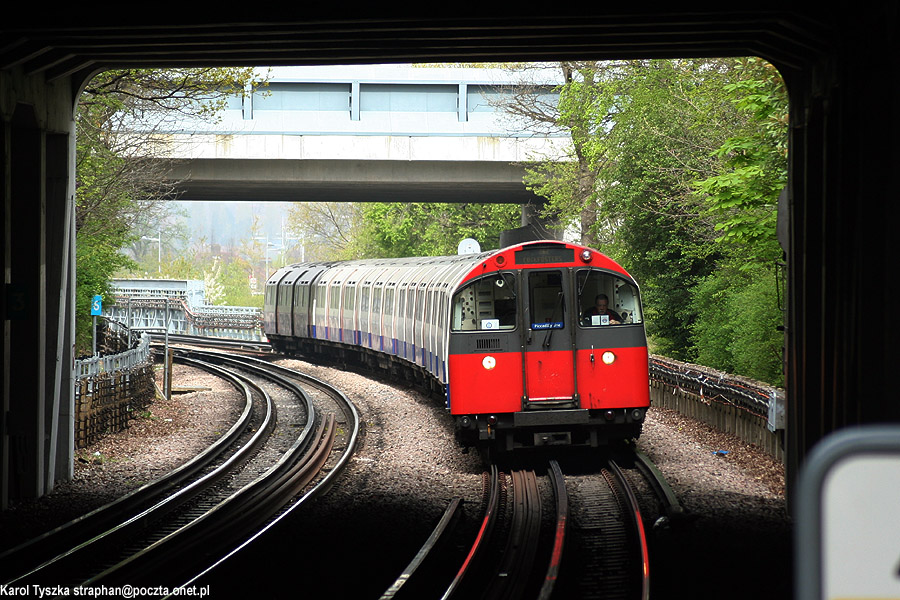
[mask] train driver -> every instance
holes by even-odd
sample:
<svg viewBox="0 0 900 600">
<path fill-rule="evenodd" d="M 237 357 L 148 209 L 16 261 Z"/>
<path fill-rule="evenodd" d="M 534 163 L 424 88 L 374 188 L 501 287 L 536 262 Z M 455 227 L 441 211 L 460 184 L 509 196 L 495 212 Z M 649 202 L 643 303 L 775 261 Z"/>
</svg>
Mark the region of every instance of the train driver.
<svg viewBox="0 0 900 600">
<path fill-rule="evenodd" d="M 596 296 L 594 305 L 586 310 L 583 316 L 584 323 L 597 325 L 606 323 L 613 324 L 621 324 L 623 321 L 622 317 L 616 312 L 609 308 L 609 300 L 607 295 L 601 293 Z M 594 316 L 599 316 L 599 319 L 593 319 Z M 608 316 L 608 319 L 603 319 L 603 316 Z"/>
</svg>

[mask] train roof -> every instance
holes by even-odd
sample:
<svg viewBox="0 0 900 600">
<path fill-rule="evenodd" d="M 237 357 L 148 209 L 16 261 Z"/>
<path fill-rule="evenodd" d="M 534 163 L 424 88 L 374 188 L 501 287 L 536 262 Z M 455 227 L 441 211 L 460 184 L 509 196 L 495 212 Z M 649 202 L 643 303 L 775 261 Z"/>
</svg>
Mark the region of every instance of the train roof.
<svg viewBox="0 0 900 600">
<path fill-rule="evenodd" d="M 269 278 L 269 283 L 277 283 L 283 276 L 284 270 L 347 267 L 368 268 L 381 266 L 388 267 L 396 266 L 457 265 L 468 264 L 472 267 L 462 273 L 459 283 L 487 273 L 520 268 L 588 266 L 604 269 L 618 273 L 629 279 L 633 279 L 620 265 L 599 251 L 578 244 L 552 240 L 526 242 L 503 248 L 471 254 L 425 257 L 378 258 L 293 264 L 278 271 Z"/>
</svg>

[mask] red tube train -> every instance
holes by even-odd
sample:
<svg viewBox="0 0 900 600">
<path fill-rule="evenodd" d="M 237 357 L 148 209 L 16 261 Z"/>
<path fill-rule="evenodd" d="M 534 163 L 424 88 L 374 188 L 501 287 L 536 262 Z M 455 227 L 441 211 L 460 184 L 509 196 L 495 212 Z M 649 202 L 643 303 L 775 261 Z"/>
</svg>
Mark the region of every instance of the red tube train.
<svg viewBox="0 0 900 600">
<path fill-rule="evenodd" d="M 355 361 L 411 377 L 442 393 L 456 425 L 456 437 L 466 446 L 488 446 L 503 450 L 546 445 L 598 446 L 638 436 L 649 404 L 648 353 L 637 284 L 617 263 L 593 249 L 562 242 L 540 240 L 489 252 L 443 257 L 356 260 L 343 262 L 292 265 L 276 271 L 266 283 L 264 315 L 266 335 L 276 351 L 329 357 L 345 364 Z M 608 302 L 611 312 L 599 315 L 592 307 Z"/>
</svg>

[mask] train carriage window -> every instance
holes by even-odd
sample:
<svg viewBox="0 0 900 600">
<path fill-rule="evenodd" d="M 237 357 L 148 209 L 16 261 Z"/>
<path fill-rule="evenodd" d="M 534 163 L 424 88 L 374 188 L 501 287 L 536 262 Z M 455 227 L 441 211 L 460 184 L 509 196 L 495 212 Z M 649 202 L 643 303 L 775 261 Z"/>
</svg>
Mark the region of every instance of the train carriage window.
<svg viewBox="0 0 900 600">
<path fill-rule="evenodd" d="M 361 292 L 360 303 L 360 311 L 363 315 L 367 315 L 369 308 L 369 304 L 370 288 L 368 285 L 369 282 L 366 282 L 366 285 L 362 288 Z"/>
<path fill-rule="evenodd" d="M 454 294 L 451 304 L 451 331 L 479 331 L 496 329 L 507 330 L 515 329 L 517 317 L 517 302 L 515 292 L 515 275 L 511 273 L 503 273 L 490 275 L 474 281 L 462 288 Z"/>
<path fill-rule="evenodd" d="M 355 304 L 355 282 L 350 282 L 343 288 L 343 301 L 344 309 L 348 311 L 353 311 Z"/>
<path fill-rule="evenodd" d="M 382 300 L 383 288 L 380 284 L 376 284 L 372 297 L 372 309 L 373 313 L 377 314 L 381 314 Z"/>
<path fill-rule="evenodd" d="M 316 310 L 324 309 L 325 305 L 325 299 L 327 287 L 327 284 L 323 282 L 317 286 L 315 302 L 316 302 Z"/>
<path fill-rule="evenodd" d="M 336 282 L 331 285 L 330 298 L 330 308 L 336 310 L 340 308 L 340 282 Z"/>
<path fill-rule="evenodd" d="M 384 309 L 383 311 L 384 315 L 384 325 L 389 328 L 393 326 L 394 294 L 395 290 L 393 286 L 385 288 L 383 305 Z"/>
<path fill-rule="evenodd" d="M 638 290 L 635 285 L 621 277 L 594 269 L 584 269 L 577 272 L 578 305 L 580 312 L 579 322 L 581 326 L 592 327 L 612 325 L 635 324 L 643 322 Z"/>
</svg>

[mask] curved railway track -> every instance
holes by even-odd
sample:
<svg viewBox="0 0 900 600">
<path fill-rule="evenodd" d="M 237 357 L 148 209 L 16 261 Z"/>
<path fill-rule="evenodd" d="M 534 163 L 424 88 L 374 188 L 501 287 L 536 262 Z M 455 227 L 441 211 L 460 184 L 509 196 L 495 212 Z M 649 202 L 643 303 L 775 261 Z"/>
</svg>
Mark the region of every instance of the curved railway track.
<svg viewBox="0 0 900 600">
<path fill-rule="evenodd" d="M 650 554 L 647 530 L 653 517 L 642 512 L 642 504 L 656 503 L 653 513 L 680 515 L 680 507 L 658 471 L 644 455 L 625 456 L 626 468 L 611 457 L 587 473 L 573 467 L 573 475 L 565 476 L 559 462 L 550 459 L 541 467 L 513 468 L 504 473 L 495 464 L 485 473 L 481 520 L 457 571 L 443 583 L 434 583 L 434 570 L 423 569 L 424 564 L 452 559 L 446 555 L 430 556 L 449 544 L 446 539 L 455 535 L 450 525 L 460 508 L 454 499 L 436 529 L 407 568 L 385 592 L 380 599 L 433 597 L 448 600 L 454 598 L 512 599 L 517 598 L 613 598 L 648 600 L 650 596 Z M 651 499 L 645 491 L 635 491 L 633 481 L 642 477 Z"/>
<path fill-rule="evenodd" d="M 0 556 L 3 572 L 1 583 L 20 588 L 31 583 L 66 587 L 146 583 L 173 588 L 193 580 L 289 512 L 328 489 L 347 462 L 356 445 L 360 422 L 355 407 L 343 394 L 320 381 L 251 357 L 236 358 L 217 353 L 178 349 L 178 359 L 223 376 L 245 395 L 245 409 L 230 431 L 193 460 L 164 477 L 108 505 L 8 551 Z"/>
</svg>

